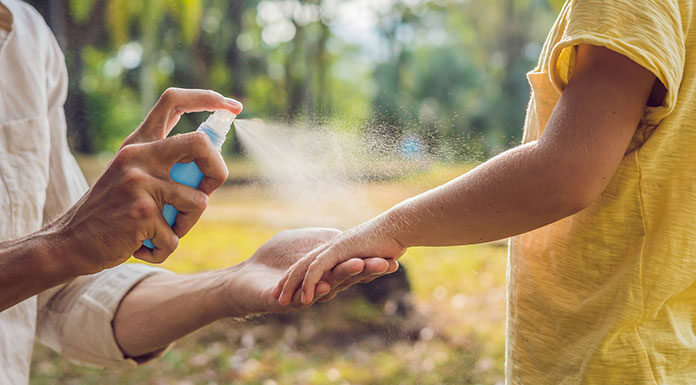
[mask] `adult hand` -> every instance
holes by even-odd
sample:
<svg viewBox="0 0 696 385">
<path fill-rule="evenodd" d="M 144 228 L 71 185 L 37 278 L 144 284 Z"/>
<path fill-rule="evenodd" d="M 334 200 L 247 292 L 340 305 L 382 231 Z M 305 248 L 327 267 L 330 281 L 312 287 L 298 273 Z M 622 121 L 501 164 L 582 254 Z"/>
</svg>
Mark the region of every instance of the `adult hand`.
<svg viewBox="0 0 696 385">
<path fill-rule="evenodd" d="M 353 228 L 314 249 L 296 262 L 286 273 L 273 290 L 273 295 L 281 305 L 286 305 L 292 303 L 299 297 L 301 303 L 308 304 L 315 300 L 315 296 L 322 294 L 321 278 L 335 266 L 339 266 L 347 261 L 370 257 L 376 257 L 390 261 L 395 261 L 405 252 L 405 248 L 400 245 L 387 231 L 392 225 L 387 225 L 387 216 L 383 215 Z M 301 291 L 297 290 L 302 283 Z"/>
<path fill-rule="evenodd" d="M 65 254 L 75 274 L 89 274 L 120 264 L 132 255 L 141 260 L 156 263 L 164 261 L 178 245 L 178 239 L 189 231 L 206 208 L 208 195 L 221 185 L 227 177 L 228 173 L 221 156 L 204 133 L 195 132 L 165 138 L 184 112 L 225 109 L 237 114 L 243 109 L 240 103 L 208 90 L 167 89 L 162 95 L 140 127 L 127 138 L 115 157 L 87 194 L 63 216 L 50 225 L 64 240 L 68 247 Z M 170 169 L 175 163 L 195 161 L 205 176 L 198 190 L 175 182 L 169 176 Z M 162 215 L 162 208 L 165 203 L 171 204 L 179 210 L 176 223 L 170 229 Z M 153 250 L 141 246 L 145 239 L 151 239 L 155 246 Z"/>
<path fill-rule="evenodd" d="M 398 264 L 394 259 L 374 258 L 355 258 L 349 259 L 322 274 L 317 286 L 317 298 L 301 304 L 299 296 L 295 296 L 288 304 L 280 305 L 272 293 L 279 280 L 291 266 L 312 250 L 335 239 L 342 233 L 338 230 L 317 228 L 307 228 L 281 232 L 262 245 L 251 258 L 241 264 L 231 268 L 224 291 L 232 313 L 230 316 L 243 316 L 254 314 L 290 312 L 310 305 L 317 300 L 328 301 L 341 291 L 357 283 L 369 282 L 385 274 L 390 274 L 397 270 Z"/>
<path fill-rule="evenodd" d="M 246 261 L 234 266 L 214 271 L 190 275 L 168 274 L 155 274 L 146 278 L 135 286 L 123 299 L 114 318 L 114 334 L 124 354 L 130 357 L 137 357 L 160 349 L 177 339 L 203 326 L 222 318 L 234 317 L 238 318 L 269 313 L 284 313 L 306 307 L 297 298 L 288 306 L 280 305 L 272 294 L 273 288 L 289 267 L 309 251 L 335 238 L 341 233 L 337 230 L 312 228 L 281 232 L 265 243 Z M 322 276 L 319 291 L 322 301 L 330 299 L 343 289 L 360 282 L 368 282 L 382 275 L 397 271 L 397 261 L 379 258 L 349 259 Z"/>
</svg>

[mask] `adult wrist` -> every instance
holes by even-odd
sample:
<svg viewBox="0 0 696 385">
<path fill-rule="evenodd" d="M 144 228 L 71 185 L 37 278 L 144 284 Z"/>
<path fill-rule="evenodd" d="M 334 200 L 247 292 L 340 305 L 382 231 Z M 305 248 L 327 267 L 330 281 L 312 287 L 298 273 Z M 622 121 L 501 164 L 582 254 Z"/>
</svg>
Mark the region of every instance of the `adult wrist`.
<svg viewBox="0 0 696 385">
<path fill-rule="evenodd" d="M 232 267 L 206 273 L 204 273 L 207 277 L 203 279 L 207 282 L 205 291 L 207 292 L 203 307 L 211 319 L 215 320 L 237 316 L 231 313 L 230 306 L 229 291 L 234 289 L 231 284 L 236 276 L 236 270 Z"/>
<path fill-rule="evenodd" d="M 66 261 L 63 260 L 64 252 L 64 246 L 62 238 L 54 232 L 47 229 L 43 229 L 39 231 L 18 239 L 11 241 L 4 245 L 4 251 L 16 257 L 16 263 L 20 264 L 19 270 L 31 272 L 32 276 L 37 278 L 26 282 L 31 282 L 31 290 L 35 290 L 39 292 L 60 284 L 77 276 L 77 275 Z"/>
<path fill-rule="evenodd" d="M 60 219 L 43 228 L 39 233 L 47 245 L 52 249 L 46 257 L 48 263 L 53 265 L 64 274 L 70 275 L 74 277 L 96 273 L 100 271 L 99 267 L 86 263 L 87 258 L 84 254 L 84 243 L 80 241 L 74 233 L 70 230 L 68 226 L 63 225 Z"/>
<path fill-rule="evenodd" d="M 0 294 L 0 312 L 25 299 L 65 282 L 74 276 L 62 265 L 57 257 L 60 247 L 56 238 L 51 234 L 43 232 L 37 232 L 21 238 L 0 243 L 0 262 L 12 268 L 0 270 L 0 281 L 2 290 Z"/>
<path fill-rule="evenodd" d="M 219 294 L 220 302 L 225 305 L 224 314 L 224 318 L 244 318 L 264 313 L 259 308 L 258 298 L 251 298 L 252 294 L 249 287 L 248 276 L 245 276 L 245 267 L 248 262 L 241 262 L 243 263 L 220 270 L 221 275 L 225 282 Z"/>
<path fill-rule="evenodd" d="M 37 261 L 43 274 L 48 277 L 53 277 L 62 282 L 76 277 L 85 274 L 76 262 L 76 248 L 71 241 L 70 237 L 54 228 L 48 227 L 30 236 L 31 238 L 33 254 Z"/>
</svg>

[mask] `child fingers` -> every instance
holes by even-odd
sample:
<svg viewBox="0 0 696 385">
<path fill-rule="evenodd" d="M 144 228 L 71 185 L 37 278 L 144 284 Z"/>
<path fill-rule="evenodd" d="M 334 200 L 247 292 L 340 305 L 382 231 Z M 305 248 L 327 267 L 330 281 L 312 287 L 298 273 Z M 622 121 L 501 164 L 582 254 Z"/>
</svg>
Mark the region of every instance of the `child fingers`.
<svg viewBox="0 0 696 385">
<path fill-rule="evenodd" d="M 273 294 L 277 296 L 278 302 L 285 305 L 289 304 L 295 291 L 296 291 L 307 268 L 312 261 L 327 248 L 329 244 L 322 244 L 311 251 L 292 265 L 279 282 Z"/>
<path fill-rule="evenodd" d="M 290 268 L 283 276 L 279 281 L 278 283 L 272 292 L 272 294 L 276 299 L 279 302 L 286 284 L 293 271 L 293 270 L 299 261 L 298 261 L 290 267 Z"/>
<path fill-rule="evenodd" d="M 316 295 L 319 302 L 325 302 L 334 298 L 337 293 L 342 291 L 360 281 L 365 272 L 363 259 L 359 258 L 353 258 L 339 264 L 332 269 L 327 271 L 322 275 L 321 279 L 317 285 L 316 291 Z M 319 291 L 319 285 L 321 285 L 322 281 L 326 281 L 329 285 L 330 292 L 328 296 L 324 296 Z"/>
<path fill-rule="evenodd" d="M 306 304 L 310 303 L 313 301 L 315 293 L 315 286 L 325 272 L 333 267 L 338 261 L 335 260 L 338 259 L 331 254 L 330 255 L 331 249 L 328 249 L 327 252 L 320 254 L 308 267 L 304 276 L 301 289 L 302 293 L 301 301 Z"/>
<path fill-rule="evenodd" d="M 273 296 L 279 301 L 286 283 L 287 283 L 292 271 L 293 265 L 283 276 L 279 281 L 278 283 L 272 292 Z"/>
<path fill-rule="evenodd" d="M 284 275 L 274 288 L 272 292 L 272 295 L 277 301 L 282 291 L 282 288 L 286 280 L 287 275 Z"/>
<path fill-rule="evenodd" d="M 288 305 L 292 302 L 292 298 L 300 285 L 305 271 L 312 261 L 308 257 L 304 257 L 291 267 L 290 271 L 288 272 L 280 295 L 278 301 L 282 305 Z"/>
<path fill-rule="evenodd" d="M 293 294 L 291 302 L 289 305 L 294 310 L 296 310 L 307 307 L 313 304 L 314 302 L 319 301 L 328 294 L 331 293 L 331 286 L 325 281 L 322 280 L 317 283 L 316 288 L 316 296 L 315 301 L 311 303 L 306 304 L 301 301 L 301 291 L 298 290 Z"/>
</svg>

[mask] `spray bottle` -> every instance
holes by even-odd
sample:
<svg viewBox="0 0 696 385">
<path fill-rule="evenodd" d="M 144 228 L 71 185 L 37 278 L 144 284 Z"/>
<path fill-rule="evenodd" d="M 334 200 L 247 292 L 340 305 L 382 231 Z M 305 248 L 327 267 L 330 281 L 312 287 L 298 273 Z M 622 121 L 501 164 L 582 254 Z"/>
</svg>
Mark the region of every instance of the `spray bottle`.
<svg viewBox="0 0 696 385">
<path fill-rule="evenodd" d="M 215 147 L 220 150 L 228 132 L 236 117 L 232 112 L 225 110 L 217 110 L 207 118 L 207 120 L 198 127 L 197 131 L 206 133 Z M 197 189 L 204 175 L 193 161 L 188 163 L 177 163 L 173 165 L 170 171 L 170 177 L 177 182 Z M 165 204 L 163 208 L 163 215 L 167 223 L 172 227 L 175 222 L 178 210 L 169 204 Z M 143 245 L 151 249 L 156 248 L 149 238 L 143 242 Z"/>
</svg>

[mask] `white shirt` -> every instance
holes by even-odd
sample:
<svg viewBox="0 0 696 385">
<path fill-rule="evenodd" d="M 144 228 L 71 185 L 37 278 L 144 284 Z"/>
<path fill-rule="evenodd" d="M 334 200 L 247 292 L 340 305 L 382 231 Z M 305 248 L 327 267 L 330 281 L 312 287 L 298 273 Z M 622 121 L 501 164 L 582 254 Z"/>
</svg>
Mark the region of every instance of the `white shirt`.
<svg viewBox="0 0 696 385">
<path fill-rule="evenodd" d="M 28 5 L 16 0 L 2 0 L 13 17 L 12 31 L 0 33 L 0 212 L 0 240 L 16 238 L 38 230 L 50 220 L 63 213 L 87 191 L 88 186 L 68 147 L 63 106 L 67 92 L 67 73 L 63 55 L 52 33 L 39 14 Z M 24 385 L 28 383 L 32 349 L 35 339 L 71 359 L 103 367 L 113 367 L 136 364 L 133 360 L 125 359 L 115 341 L 111 323 L 120 300 L 137 283 L 148 275 L 161 270 L 138 264 L 130 264 L 107 270 L 95 275 L 80 277 L 66 284 L 44 292 L 0 313 L 0 385 Z"/>
</svg>

